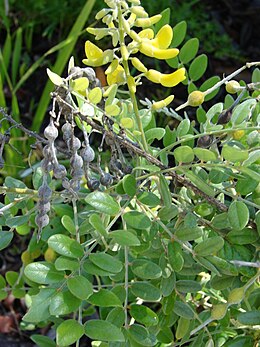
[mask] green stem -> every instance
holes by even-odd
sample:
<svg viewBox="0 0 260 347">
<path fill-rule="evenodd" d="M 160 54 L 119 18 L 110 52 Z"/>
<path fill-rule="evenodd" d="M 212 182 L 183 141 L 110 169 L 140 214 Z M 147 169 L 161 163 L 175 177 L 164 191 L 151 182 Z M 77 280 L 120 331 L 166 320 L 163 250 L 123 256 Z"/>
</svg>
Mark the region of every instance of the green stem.
<svg viewBox="0 0 260 347">
<path fill-rule="evenodd" d="M 134 113 L 136 118 L 138 128 L 141 135 L 141 140 L 143 148 L 147 153 L 148 151 L 148 147 L 140 116 L 136 97 L 135 92 L 133 92 L 132 88 L 129 84 L 129 77 L 131 77 L 130 69 L 129 68 L 128 61 L 123 58 L 122 62 L 126 76 L 126 79 L 130 96 L 133 106 Z M 123 17 L 120 4 L 118 1 L 118 15 L 119 35 L 119 40 L 121 51 L 122 53 L 122 47 L 126 48 L 125 47 L 124 34 L 123 21 Z"/>
</svg>

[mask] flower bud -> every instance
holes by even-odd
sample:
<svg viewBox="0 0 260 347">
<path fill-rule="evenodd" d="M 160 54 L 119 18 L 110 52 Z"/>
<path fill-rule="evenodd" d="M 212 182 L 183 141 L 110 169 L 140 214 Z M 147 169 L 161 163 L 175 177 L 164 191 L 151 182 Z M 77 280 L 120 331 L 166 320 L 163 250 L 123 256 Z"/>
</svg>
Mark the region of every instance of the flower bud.
<svg viewBox="0 0 260 347">
<path fill-rule="evenodd" d="M 134 6 L 130 8 L 130 11 L 135 14 L 136 14 L 137 17 L 144 18 L 148 18 L 148 14 L 142 6 Z"/>
<path fill-rule="evenodd" d="M 169 105 L 173 100 L 174 99 L 174 95 L 171 95 L 166 98 L 160 101 L 153 103 L 152 108 L 152 110 L 158 110 Z"/>
<path fill-rule="evenodd" d="M 147 76 L 145 77 L 154 83 L 160 83 L 162 74 L 158 71 L 153 69 L 149 69 L 145 76 Z"/>
<path fill-rule="evenodd" d="M 204 101 L 204 93 L 200 91 L 193 91 L 190 95 L 189 93 L 188 100 L 188 105 L 191 106 L 195 107 L 201 105 Z"/>
<path fill-rule="evenodd" d="M 227 304 L 216 304 L 218 305 L 214 305 L 211 312 L 211 318 L 214 320 L 219 320 L 223 318 L 224 318 L 225 315 L 227 310 L 228 306 Z"/>
<path fill-rule="evenodd" d="M 232 80 L 226 83 L 226 91 L 231 94 L 235 94 L 236 93 L 240 90 L 241 90 L 241 86 L 240 86 L 239 82 L 236 81 L 236 80 Z"/>
<path fill-rule="evenodd" d="M 238 304 L 243 300 L 245 293 L 244 287 L 240 287 L 242 288 L 236 288 L 232 290 L 231 291 L 228 296 L 228 304 Z"/>
<path fill-rule="evenodd" d="M 138 58 L 135 57 L 131 59 L 131 61 L 134 67 L 139 71 L 145 73 L 147 72 L 147 68 L 144 65 Z"/>
<path fill-rule="evenodd" d="M 149 27 L 155 24 L 161 19 L 162 15 L 160 14 L 153 16 L 149 18 L 138 18 L 135 22 L 135 26 L 144 28 Z"/>
<path fill-rule="evenodd" d="M 132 76 L 128 76 L 127 81 L 128 87 L 130 92 L 132 93 L 136 93 L 136 84 L 134 78 Z"/>
<path fill-rule="evenodd" d="M 177 48 L 163 49 L 158 48 L 153 46 L 151 43 L 147 42 L 142 42 L 139 49 L 141 53 L 142 53 L 150 57 L 154 57 L 154 58 L 166 60 L 169 59 L 176 57 L 178 55 L 179 51 Z"/>
</svg>

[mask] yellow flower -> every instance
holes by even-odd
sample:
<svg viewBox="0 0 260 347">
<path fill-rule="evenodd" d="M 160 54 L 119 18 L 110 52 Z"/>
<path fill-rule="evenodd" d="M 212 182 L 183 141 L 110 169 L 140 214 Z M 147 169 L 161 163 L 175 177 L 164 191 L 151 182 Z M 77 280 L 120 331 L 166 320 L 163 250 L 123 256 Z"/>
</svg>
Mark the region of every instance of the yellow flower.
<svg viewBox="0 0 260 347">
<path fill-rule="evenodd" d="M 85 46 L 85 51 L 87 59 L 83 59 L 83 63 L 87 65 L 92 66 L 94 67 L 103 65 L 109 63 L 113 58 L 113 50 L 107 50 L 103 51 L 98 47 L 90 41 L 86 41 Z"/>
<path fill-rule="evenodd" d="M 151 44 L 156 47 L 162 49 L 166 49 L 170 46 L 173 36 L 173 31 L 170 25 L 166 24 L 159 30 L 154 39 L 150 41 Z"/>
<path fill-rule="evenodd" d="M 108 85 L 117 84 L 124 82 L 125 82 L 125 73 L 124 68 L 120 65 L 119 65 L 111 72 L 107 73 L 107 81 Z"/>
<path fill-rule="evenodd" d="M 173 100 L 174 99 L 174 95 L 172 95 L 168 96 L 168 97 L 164 99 L 153 103 L 152 108 L 154 110 L 158 110 L 169 105 Z"/>
<path fill-rule="evenodd" d="M 170 74 L 164 74 L 159 72 L 159 71 L 151 69 L 145 74 L 146 78 L 155 83 L 160 83 L 162 86 L 167 87 L 171 87 L 175 86 L 186 78 L 185 73 L 185 69 L 183 68 L 181 68 Z"/>
</svg>

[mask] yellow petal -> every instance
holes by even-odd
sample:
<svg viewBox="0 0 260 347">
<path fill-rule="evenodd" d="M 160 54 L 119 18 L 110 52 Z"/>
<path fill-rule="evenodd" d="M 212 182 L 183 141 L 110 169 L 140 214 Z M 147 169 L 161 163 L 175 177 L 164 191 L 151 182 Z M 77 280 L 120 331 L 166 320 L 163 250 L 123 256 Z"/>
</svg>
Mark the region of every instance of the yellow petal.
<svg viewBox="0 0 260 347">
<path fill-rule="evenodd" d="M 119 66 L 111 73 L 107 74 L 107 79 L 108 85 L 117 84 L 121 83 L 125 81 L 125 73 L 123 67 L 121 65 L 117 65 Z"/>
<path fill-rule="evenodd" d="M 170 74 L 162 74 L 160 83 L 165 87 L 172 87 L 178 84 L 184 80 L 186 79 L 185 72 L 185 68 L 181 68 L 176 71 Z"/>
<path fill-rule="evenodd" d="M 148 79 L 154 83 L 160 83 L 162 74 L 158 71 L 153 69 L 150 69 L 145 75 L 147 79 Z"/>
<path fill-rule="evenodd" d="M 98 47 L 91 42 L 90 41 L 86 41 L 85 44 L 85 49 L 86 57 L 91 60 L 98 59 L 102 57 L 103 53 L 103 51 Z"/>
<path fill-rule="evenodd" d="M 152 44 L 156 47 L 160 48 L 161 49 L 167 49 L 170 45 L 172 41 L 173 35 L 173 31 L 170 25 L 166 24 L 160 29 L 155 38 L 156 39 L 151 40 L 151 44 Z"/>
<path fill-rule="evenodd" d="M 146 42 L 142 42 L 139 49 L 141 53 L 142 53 L 150 57 L 153 57 L 159 59 L 164 59 L 164 60 L 173 58 L 177 56 L 179 52 L 179 50 L 175 48 L 166 49 L 162 49 L 155 47 L 150 43 Z"/>
<path fill-rule="evenodd" d="M 139 71 L 145 73 L 147 72 L 147 68 L 144 65 L 138 58 L 135 57 L 131 59 L 131 61 L 134 67 Z"/>
<path fill-rule="evenodd" d="M 145 39 L 149 39 L 149 40 L 154 38 L 154 31 L 152 29 L 148 28 L 149 29 L 145 29 L 139 32 L 138 35 L 141 38 Z"/>
<path fill-rule="evenodd" d="M 153 103 L 152 108 L 154 110 L 158 110 L 169 105 L 173 100 L 174 99 L 174 95 L 171 95 L 166 98 L 160 101 Z"/>
</svg>

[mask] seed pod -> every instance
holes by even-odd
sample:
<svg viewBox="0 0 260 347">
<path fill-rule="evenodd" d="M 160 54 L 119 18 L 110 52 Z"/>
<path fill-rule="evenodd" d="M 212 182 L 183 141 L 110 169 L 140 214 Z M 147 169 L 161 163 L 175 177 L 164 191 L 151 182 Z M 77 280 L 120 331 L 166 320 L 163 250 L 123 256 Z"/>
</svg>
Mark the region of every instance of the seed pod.
<svg viewBox="0 0 260 347">
<path fill-rule="evenodd" d="M 214 320 L 219 320 L 225 317 L 225 316 L 228 306 L 227 304 L 216 304 L 218 305 L 213 305 L 213 307 L 211 313 L 211 318 Z"/>
<path fill-rule="evenodd" d="M 212 135 L 207 135 L 200 137 L 197 142 L 197 146 L 199 147 L 206 148 L 210 146 L 213 141 L 213 139 Z"/>
<path fill-rule="evenodd" d="M 128 166 L 124 166 L 122 170 L 125 174 L 131 174 L 133 169 L 130 165 L 126 165 Z"/>
<path fill-rule="evenodd" d="M 88 145 L 89 146 L 87 146 L 80 151 L 80 154 L 84 162 L 88 162 L 86 163 L 92 162 L 95 158 L 95 153 L 93 149 Z"/>
<path fill-rule="evenodd" d="M 84 172 L 82 168 L 77 168 L 77 170 L 71 170 L 71 175 L 73 178 L 73 179 L 77 180 L 81 180 L 81 179 L 83 176 Z"/>
<path fill-rule="evenodd" d="M 38 209 L 38 215 L 41 216 L 47 215 L 47 214 L 50 210 L 51 206 L 50 202 L 44 202 L 40 200 L 37 205 Z"/>
<path fill-rule="evenodd" d="M 189 94 L 188 99 L 188 105 L 191 106 L 195 107 L 200 105 L 204 102 L 204 98 L 205 96 L 203 92 L 196 90 L 198 91 L 194 91 Z"/>
<path fill-rule="evenodd" d="M 70 189 L 70 183 L 68 178 L 66 177 L 62 179 L 62 185 L 64 189 Z"/>
<path fill-rule="evenodd" d="M 55 178 L 57 179 L 61 179 L 65 177 L 66 177 L 67 173 L 67 171 L 64 165 L 58 164 L 58 165 L 54 167 L 53 172 Z"/>
<path fill-rule="evenodd" d="M 245 291 L 244 287 L 239 287 L 241 288 L 236 288 L 232 290 L 231 291 L 228 296 L 228 304 L 239 304 L 243 299 L 245 295 Z"/>
<path fill-rule="evenodd" d="M 106 187 L 111 185 L 113 182 L 113 176 L 112 178 L 111 174 L 107 173 L 102 173 L 100 178 L 100 182 L 103 186 L 107 186 Z"/>
<path fill-rule="evenodd" d="M 53 168 L 53 164 L 51 159 L 49 158 L 44 158 L 41 163 L 41 167 L 44 173 L 49 173 Z"/>
<path fill-rule="evenodd" d="M 37 226 L 41 229 L 48 225 L 49 223 L 49 217 L 46 213 L 46 215 L 37 215 L 35 219 L 35 222 Z"/>
<path fill-rule="evenodd" d="M 50 145 L 46 145 L 43 149 L 43 156 L 46 158 L 50 157 L 52 154 L 51 150 L 49 146 Z"/>
<path fill-rule="evenodd" d="M 79 156 L 76 152 L 75 154 L 70 160 L 71 165 L 74 171 L 78 169 L 82 168 L 83 164 L 83 160 L 81 156 Z"/>
<path fill-rule="evenodd" d="M 38 195 L 41 200 L 44 201 L 49 201 L 51 197 L 52 193 L 52 191 L 50 187 L 48 186 L 46 182 L 44 182 L 40 187 L 38 191 Z"/>
<path fill-rule="evenodd" d="M 71 68 L 69 72 L 69 75 L 73 75 L 72 78 L 73 79 L 77 79 L 82 77 L 83 76 L 83 72 L 81 68 L 77 66 L 75 66 Z"/>
<path fill-rule="evenodd" d="M 45 127 L 44 134 L 45 138 L 49 140 L 50 141 L 54 141 L 58 136 L 58 130 L 54 125 L 52 117 L 49 124 L 46 128 Z"/>
<path fill-rule="evenodd" d="M 97 190 L 99 188 L 100 184 L 100 182 L 96 179 L 91 179 L 91 178 L 87 180 L 87 184 L 89 189 L 92 191 Z"/>
<path fill-rule="evenodd" d="M 65 142 L 69 141 L 72 137 L 73 132 L 72 127 L 70 123 L 66 122 L 62 127 L 61 129 L 63 133 L 63 138 Z"/>
<path fill-rule="evenodd" d="M 72 179 L 70 182 L 70 189 L 74 190 L 76 192 L 80 190 L 80 182 L 81 181 L 77 180 Z"/>
<path fill-rule="evenodd" d="M 71 145 L 71 148 L 73 152 L 75 152 L 80 149 L 81 145 L 81 142 L 77 137 L 73 136 L 69 144 Z"/>
</svg>

